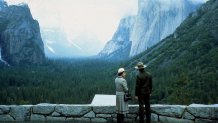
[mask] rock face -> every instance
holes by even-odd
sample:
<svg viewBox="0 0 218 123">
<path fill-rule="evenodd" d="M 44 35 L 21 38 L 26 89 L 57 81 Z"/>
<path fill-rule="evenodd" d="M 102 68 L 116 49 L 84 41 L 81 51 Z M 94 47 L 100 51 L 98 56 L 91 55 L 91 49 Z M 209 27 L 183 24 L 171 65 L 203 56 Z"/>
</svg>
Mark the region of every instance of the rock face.
<svg viewBox="0 0 218 123">
<path fill-rule="evenodd" d="M 174 32 L 175 30 L 188 15 L 192 12 L 196 10 L 199 6 L 198 4 L 194 4 L 189 0 L 177 0 L 179 1 L 169 0 L 166 1 L 158 0 L 151 1 L 147 0 L 139 0 L 139 7 L 138 14 L 136 20 L 136 21 L 131 38 L 132 44 L 130 54 L 130 56 L 134 56 L 144 51 L 150 47 L 158 43 L 158 42 Z"/>
<path fill-rule="evenodd" d="M 190 13 L 195 11 L 201 4 L 199 3 L 194 3 L 190 1 L 192 0 L 180 0 L 176 1 L 172 0 L 138 0 L 138 8 L 139 8 L 137 16 L 134 17 L 134 21 L 130 21 L 129 26 L 124 26 L 127 24 L 123 24 L 124 20 L 128 20 L 128 18 L 124 18 L 121 22 L 119 27 L 118 27 L 117 31 L 111 41 L 108 42 L 104 48 L 100 53 L 100 56 L 104 56 L 107 58 L 121 57 L 123 59 L 127 57 L 132 57 L 142 52 L 156 44 L 163 39 L 174 32 L 175 30 L 181 23 Z M 124 37 L 121 39 L 127 39 L 129 40 L 121 41 L 119 39 L 120 37 Z M 118 36 L 119 38 L 115 37 Z"/>
<path fill-rule="evenodd" d="M 4 8 L 8 6 L 7 4 L 4 0 L 0 0 L 0 11 Z"/>
<path fill-rule="evenodd" d="M 1 0 L 0 1 L 0 32 L 4 30 L 6 27 L 6 22 L 7 20 L 4 16 L 2 12 L 3 10 L 4 9 L 9 6 L 7 4 L 5 1 Z M 2 42 L 0 38 L 0 44 Z"/>
<path fill-rule="evenodd" d="M 99 56 L 108 59 L 123 59 L 128 58 L 131 46 L 130 36 L 133 30 L 132 31 L 135 22 L 135 18 L 134 16 L 130 16 L 121 20 L 117 30 L 113 36 L 112 40 L 111 40 L 106 44 L 104 48 L 99 54 Z"/>
<path fill-rule="evenodd" d="M 25 4 L 17 6 L 7 6 L 4 4 L 2 8 L 0 4 L 1 9 L 0 10 L 0 37 L 1 55 L 2 59 L 13 65 L 22 64 L 36 64 L 41 63 L 45 60 L 44 47 L 41 37 L 40 32 L 39 25 L 37 21 L 33 19 L 29 7 Z"/>
</svg>

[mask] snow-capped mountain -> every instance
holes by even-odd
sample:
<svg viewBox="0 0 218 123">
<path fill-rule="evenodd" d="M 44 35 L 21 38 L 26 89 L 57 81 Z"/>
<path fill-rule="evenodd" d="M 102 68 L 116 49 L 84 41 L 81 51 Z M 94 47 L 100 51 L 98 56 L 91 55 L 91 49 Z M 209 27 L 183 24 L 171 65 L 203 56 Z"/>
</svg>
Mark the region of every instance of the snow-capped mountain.
<svg viewBox="0 0 218 123">
<path fill-rule="evenodd" d="M 104 48 L 99 54 L 99 56 L 104 58 L 111 59 L 119 59 L 128 58 L 129 54 L 129 53 L 131 46 L 130 36 L 133 30 L 132 31 L 135 22 L 135 18 L 134 16 L 130 16 L 121 20 L 117 30 L 113 36 L 113 38 L 108 42 L 107 43 Z"/>
<path fill-rule="evenodd" d="M 94 55 L 97 49 L 98 39 L 94 36 L 91 34 L 83 34 L 79 35 L 73 39 L 70 39 L 67 35 L 63 29 L 56 27 L 52 27 L 54 28 L 42 28 L 41 34 L 42 36 L 43 42 L 44 40 L 45 53 L 47 57 L 57 58 L 60 57 L 66 58 L 67 57 L 83 57 L 90 56 Z M 94 43 L 90 44 L 84 43 L 91 40 Z"/>
<path fill-rule="evenodd" d="M 65 30 L 59 29 L 61 28 L 57 28 L 53 27 L 55 28 L 42 28 L 42 29 L 41 33 L 42 37 L 44 43 L 45 53 L 47 57 L 70 57 L 79 56 L 80 54 L 80 50 L 79 48 L 74 46 L 75 45 L 71 45 L 70 41 L 64 31 Z"/>
<path fill-rule="evenodd" d="M 63 31 L 62 31 L 58 28 L 42 28 L 41 31 L 41 35 L 44 43 L 45 53 L 47 57 L 58 57 L 59 54 L 64 54 L 62 53 L 64 52 L 60 51 L 62 46 L 66 44 L 64 43 L 60 43 L 62 42 L 66 42 L 67 40 L 67 39 Z M 66 47 L 65 45 L 64 47 Z"/>
<path fill-rule="evenodd" d="M 134 19 L 134 23 L 130 24 L 128 30 L 132 30 L 128 33 L 123 34 L 125 33 L 121 32 L 124 31 L 122 26 L 119 26 L 116 32 L 120 32 L 118 33 L 123 37 L 128 37 L 128 41 L 127 41 L 120 43 L 119 44 L 120 40 L 117 40 L 113 39 L 107 43 L 104 49 L 100 52 L 100 56 L 106 56 L 106 57 L 111 55 L 116 56 L 123 58 L 127 57 L 125 55 L 120 57 L 120 54 L 116 52 L 118 51 L 122 53 L 123 49 L 128 49 L 130 50 L 124 52 L 128 52 L 128 57 L 132 57 L 144 51 L 148 48 L 156 44 L 161 40 L 165 38 L 174 32 L 175 30 L 188 15 L 196 10 L 202 3 L 198 2 L 194 2 L 191 0 L 138 0 L 138 12 Z M 117 33 L 114 34 L 117 35 Z M 127 48 L 130 47 L 132 48 Z"/>
</svg>

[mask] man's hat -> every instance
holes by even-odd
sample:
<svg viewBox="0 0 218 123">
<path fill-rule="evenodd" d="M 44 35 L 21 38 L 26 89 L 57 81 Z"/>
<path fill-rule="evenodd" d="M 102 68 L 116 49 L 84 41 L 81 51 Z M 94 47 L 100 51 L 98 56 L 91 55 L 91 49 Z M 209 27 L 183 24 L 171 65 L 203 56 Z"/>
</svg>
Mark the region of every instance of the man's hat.
<svg viewBox="0 0 218 123">
<path fill-rule="evenodd" d="M 143 69 L 147 67 L 147 66 L 142 63 L 143 62 L 138 62 L 136 66 L 135 65 L 135 69 L 139 69 L 137 70 L 142 69 Z"/>
</svg>

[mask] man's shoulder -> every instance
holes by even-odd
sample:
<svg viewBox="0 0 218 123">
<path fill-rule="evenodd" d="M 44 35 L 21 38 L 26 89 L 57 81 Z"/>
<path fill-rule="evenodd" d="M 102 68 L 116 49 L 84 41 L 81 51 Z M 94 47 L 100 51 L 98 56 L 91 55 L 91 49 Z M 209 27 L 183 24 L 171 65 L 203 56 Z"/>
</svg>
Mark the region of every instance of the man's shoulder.
<svg viewBox="0 0 218 123">
<path fill-rule="evenodd" d="M 146 72 L 146 73 L 148 76 L 152 76 L 150 72 Z"/>
<path fill-rule="evenodd" d="M 144 78 L 145 77 L 152 77 L 151 73 L 146 71 L 143 73 Z"/>
<path fill-rule="evenodd" d="M 137 75 L 143 74 L 146 75 L 151 75 L 151 73 L 147 71 L 143 71 L 145 72 L 138 72 Z"/>
<path fill-rule="evenodd" d="M 151 73 L 146 71 L 142 72 L 144 73 L 138 72 L 136 75 L 136 77 L 140 77 L 138 78 L 145 77 L 152 77 Z"/>
</svg>

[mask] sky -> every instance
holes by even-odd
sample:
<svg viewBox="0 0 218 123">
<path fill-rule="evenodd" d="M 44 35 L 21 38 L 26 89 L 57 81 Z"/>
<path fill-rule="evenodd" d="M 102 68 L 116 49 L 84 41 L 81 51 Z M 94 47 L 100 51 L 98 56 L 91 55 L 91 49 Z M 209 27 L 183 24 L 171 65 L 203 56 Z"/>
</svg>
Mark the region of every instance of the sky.
<svg viewBox="0 0 218 123">
<path fill-rule="evenodd" d="M 97 49 L 96 53 L 99 52 L 99 49 L 103 49 L 104 45 L 111 39 L 117 28 L 119 23 L 120 19 L 126 16 L 132 15 L 136 15 L 138 7 L 137 0 L 5 0 L 9 5 L 14 4 L 18 4 L 23 2 L 28 4 L 31 10 L 34 19 L 38 20 L 41 28 L 48 28 L 52 27 L 59 28 L 65 31 L 67 35 L 69 40 L 75 41 L 74 43 L 80 43 L 82 42 L 78 40 L 74 40 L 82 36 L 89 36 L 93 39 L 94 36 L 96 40 L 99 40 L 96 48 Z M 90 44 L 96 41 L 91 40 L 87 40 L 81 44 Z M 85 37 L 88 38 L 90 37 Z"/>
</svg>

